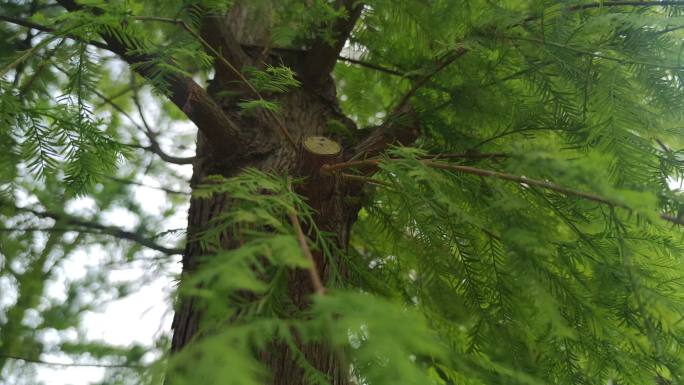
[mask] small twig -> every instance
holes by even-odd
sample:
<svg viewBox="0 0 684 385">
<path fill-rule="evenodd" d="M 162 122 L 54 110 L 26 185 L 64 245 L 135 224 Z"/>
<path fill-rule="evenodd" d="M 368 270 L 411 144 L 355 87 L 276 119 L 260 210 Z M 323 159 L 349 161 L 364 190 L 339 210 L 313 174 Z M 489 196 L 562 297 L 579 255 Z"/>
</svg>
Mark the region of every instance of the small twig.
<svg viewBox="0 0 684 385">
<path fill-rule="evenodd" d="M 368 177 L 351 174 L 345 173 L 341 173 L 338 175 L 345 179 L 349 180 L 353 180 L 365 183 L 369 183 L 378 185 L 382 185 L 387 187 L 391 187 L 392 185 L 386 182 L 376 179 Z"/>
<path fill-rule="evenodd" d="M 140 131 L 150 140 L 150 145 L 146 146 L 134 144 L 126 144 L 127 146 L 142 149 L 157 154 L 161 159 L 169 163 L 184 165 L 193 163 L 196 157 L 179 157 L 170 155 L 163 151 L 156 140 L 155 134 L 150 128 L 142 114 L 142 108 L 136 96 L 134 98 L 135 103 L 138 108 L 141 118 L 145 126 L 144 128 L 137 123 L 130 114 L 110 98 L 100 92 L 96 88 L 89 87 L 89 90 L 101 99 L 104 103 L 109 105 L 125 117 Z M 67 76 L 68 72 L 52 61 L 51 63 L 54 67 Z M 131 91 L 132 89 L 126 89 L 124 93 Z"/>
<path fill-rule="evenodd" d="M 73 363 L 55 362 L 45 361 L 37 359 L 6 354 L 0 354 L 0 357 L 32 363 L 45 365 L 52 366 L 75 367 L 92 367 L 115 368 L 124 368 L 141 369 L 145 367 L 141 365 L 129 364 L 116 364 L 82 363 Z"/>
<path fill-rule="evenodd" d="M 337 59 L 341 61 L 346 62 L 368 68 L 372 69 L 392 75 L 400 77 L 409 77 L 405 73 L 391 68 L 386 67 L 376 64 L 360 60 L 342 56 L 338 56 Z"/>
<path fill-rule="evenodd" d="M 192 164 L 196 158 L 195 156 L 187 157 L 179 157 L 168 154 L 162 149 L 156 139 L 155 134 L 148 126 L 142 113 L 142 109 L 138 101 L 135 103 L 138 109 L 145 128 L 141 127 L 133 118 L 132 116 L 110 98 L 93 88 L 91 88 L 91 91 L 102 100 L 120 113 L 125 117 L 140 131 L 150 140 L 150 146 L 139 146 L 137 147 L 158 155 L 163 160 L 169 163 L 183 165 Z M 55 65 L 60 71 L 65 72 L 64 70 Z M 134 101 L 139 100 L 135 96 Z"/>
<path fill-rule="evenodd" d="M 316 266 L 315 260 L 307 242 L 307 239 L 303 231 L 298 217 L 295 211 L 288 212 L 288 216 L 297 236 L 300 247 L 305 256 L 309 260 L 310 264 L 308 269 L 311 281 L 315 292 L 320 295 L 324 295 L 326 291 Z M 292 191 L 291 183 L 288 180 L 288 189 Z"/>
<path fill-rule="evenodd" d="M 44 58 L 35 69 L 32 75 L 21 86 L 18 90 L 19 95 L 25 95 L 28 90 L 30 89 L 45 67 L 51 62 L 51 58 L 64 43 L 66 39 L 62 39 L 54 48 L 45 54 Z"/>
<path fill-rule="evenodd" d="M 135 82 L 135 78 L 131 78 L 133 87 L 132 98 L 136 107 L 144 127 L 143 133 L 144 133 L 150 142 L 150 145 L 146 148 L 156 154 L 163 160 L 170 163 L 179 164 L 191 164 L 195 161 L 196 157 L 178 157 L 167 154 L 161 147 L 157 139 L 158 133 L 153 130 L 148 123 L 143 112 L 143 109 L 138 94 L 139 90 Z M 136 124 L 139 129 L 141 127 Z"/>
<path fill-rule="evenodd" d="M 682 6 L 684 5 L 684 1 L 678 0 L 666 0 L 644 1 L 614 1 L 595 1 L 590 3 L 571 6 L 566 8 L 565 10 L 570 12 L 588 10 L 588 9 L 597 8 L 623 6 L 641 7 L 660 6 L 667 6 L 676 5 Z M 521 21 L 511 25 L 507 28 L 522 26 L 532 21 L 539 19 L 540 15 L 531 15 Z"/>
<path fill-rule="evenodd" d="M 26 51 L 12 62 L 0 69 L 0 78 L 2 78 L 6 73 L 15 68 L 32 56 L 39 50 L 45 46 L 49 43 L 56 39 L 56 36 L 52 36 L 54 37 L 47 38 L 43 40 L 39 43 Z"/>
<path fill-rule="evenodd" d="M 435 69 L 414 83 L 412 87 L 404 96 L 397 105 L 397 106 L 393 111 L 398 112 L 402 111 L 413 95 L 422 87 L 434 76 L 463 55 L 469 51 L 465 46 L 460 46 L 444 56 Z"/>
<path fill-rule="evenodd" d="M 102 175 L 106 178 L 119 183 L 133 185 L 163 191 L 170 194 L 181 195 L 191 195 L 190 192 L 175 190 L 164 187 L 157 187 L 146 184 L 132 180 L 128 180 L 121 178 L 104 175 Z"/>
</svg>

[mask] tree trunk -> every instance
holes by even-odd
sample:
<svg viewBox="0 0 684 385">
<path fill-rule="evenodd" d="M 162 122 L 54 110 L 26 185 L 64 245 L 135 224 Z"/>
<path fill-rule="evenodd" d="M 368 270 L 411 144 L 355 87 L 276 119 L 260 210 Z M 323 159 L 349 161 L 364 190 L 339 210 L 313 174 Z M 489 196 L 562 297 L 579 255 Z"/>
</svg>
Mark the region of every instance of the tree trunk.
<svg viewBox="0 0 684 385">
<path fill-rule="evenodd" d="M 360 194 L 359 184 L 351 185 L 334 176 L 322 176 L 318 173 L 323 160 L 299 144 L 296 149 L 278 131 L 271 116 L 264 113 L 243 114 L 236 105 L 239 100 L 254 97 L 244 94 L 228 98 L 220 97 L 222 91 L 235 91 L 236 87 L 232 73 L 218 69 L 208 91 L 248 139 L 231 154 L 216 154 L 205 136 L 199 131 L 197 141 L 197 154 L 192 181 L 193 188 L 208 175 L 216 174 L 228 177 L 238 174 L 247 166 L 265 171 L 306 177 L 306 182 L 298 187 L 297 192 L 304 196 L 315 211 L 314 221 L 320 230 L 336 234 L 337 245 L 341 251 L 347 248 L 350 228 L 358 211 L 357 200 L 347 198 Z M 326 129 L 332 120 L 343 123 L 352 132 L 357 129 L 354 123 L 340 112 L 336 99 L 334 82 L 328 75 L 326 81 L 313 88 L 306 85 L 281 95 L 264 95 L 267 99 L 277 101 L 283 109 L 279 117 L 296 143 L 303 143 L 304 139 L 314 136 L 330 136 Z M 231 198 L 227 196 L 216 196 L 210 199 L 192 199 L 189 212 L 188 239 L 183 259 L 183 271 L 181 282 L 198 268 L 199 259 L 205 252 L 194 238 L 196 234 L 209 226 L 212 218 L 230 207 Z M 261 361 L 271 371 L 272 379 L 271 384 L 284 385 L 300 385 L 305 383 L 303 370 L 299 368 L 291 351 L 284 344 L 274 343 L 273 348 L 260 354 Z M 192 297 L 181 298 L 175 316 L 173 326 L 172 352 L 178 352 L 197 335 L 203 311 Z M 333 385 L 348 383 L 348 369 L 341 367 L 330 349 L 322 344 L 300 345 L 301 350 L 312 365 L 327 376 Z M 306 271 L 290 271 L 288 280 L 289 294 L 293 302 L 301 310 L 308 307 L 313 288 Z M 340 260 L 332 261 L 338 266 L 333 266 L 319 253 L 314 253 L 315 264 L 324 283 L 330 278 L 331 269 L 336 268 L 344 277 L 345 269 Z M 291 52 L 283 55 L 270 55 L 268 60 L 274 65 L 284 63 L 297 71 L 302 54 Z M 236 247 L 235 240 L 227 239 L 225 247 Z M 254 61 L 261 52 L 246 53 Z M 324 157 L 323 162 L 335 159 Z M 344 150 L 338 156 L 340 160 L 344 155 Z M 341 143 L 339 138 L 331 138 Z"/>
</svg>

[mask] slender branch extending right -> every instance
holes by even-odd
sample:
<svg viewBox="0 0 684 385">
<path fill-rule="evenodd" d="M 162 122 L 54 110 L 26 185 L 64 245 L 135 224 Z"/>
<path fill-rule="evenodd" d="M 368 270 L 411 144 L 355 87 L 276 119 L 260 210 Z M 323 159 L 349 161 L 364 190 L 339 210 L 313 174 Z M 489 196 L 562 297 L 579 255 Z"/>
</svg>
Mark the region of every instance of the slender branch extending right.
<svg viewBox="0 0 684 385">
<path fill-rule="evenodd" d="M 497 171 L 482 169 L 469 166 L 460 165 L 456 165 L 444 162 L 438 162 L 431 160 L 420 160 L 420 162 L 429 167 L 485 177 L 492 177 L 537 187 L 558 192 L 567 195 L 571 195 L 613 207 L 619 207 L 629 210 L 633 210 L 630 206 L 612 199 L 595 194 L 577 190 L 562 186 L 551 182 L 533 179 Z M 330 175 L 335 173 L 339 170 L 356 167 L 377 167 L 381 162 L 388 161 L 396 161 L 396 159 L 390 159 L 386 160 L 378 159 L 370 159 L 339 163 L 331 165 L 323 165 L 320 172 L 324 175 Z M 660 212 L 659 217 L 666 221 L 680 225 L 684 225 L 684 219 L 666 214 Z"/>
</svg>

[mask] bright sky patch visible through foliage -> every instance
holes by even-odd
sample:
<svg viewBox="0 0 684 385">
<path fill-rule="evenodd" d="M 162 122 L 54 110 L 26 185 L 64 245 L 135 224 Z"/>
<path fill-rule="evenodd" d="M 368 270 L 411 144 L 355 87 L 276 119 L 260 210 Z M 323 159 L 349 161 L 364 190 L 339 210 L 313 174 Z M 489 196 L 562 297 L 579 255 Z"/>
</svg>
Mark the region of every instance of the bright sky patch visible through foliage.
<svg viewBox="0 0 684 385">
<path fill-rule="evenodd" d="M 678 187 L 684 175 L 684 1 L 420 0 L 125 0 L 4 0 L 0 2 L 0 384 L 35 384 L 37 371 L 58 356 L 70 367 L 104 367 L 103 384 L 328 384 L 401 385 L 504 384 L 682 384 L 684 374 L 684 197 Z M 132 296 L 150 280 L 168 273 L 180 257 L 184 271 L 174 277 L 174 326 L 149 345 L 113 344 L 88 338 L 83 316 L 113 300 Z M 137 269 L 143 278 L 127 281 L 114 278 L 118 268 Z M 159 199 L 154 209 L 138 195 L 141 188 L 155 190 Z M 78 255 L 92 257 L 80 274 L 73 267 Z M 188 228 L 168 226 L 181 220 Z"/>
</svg>

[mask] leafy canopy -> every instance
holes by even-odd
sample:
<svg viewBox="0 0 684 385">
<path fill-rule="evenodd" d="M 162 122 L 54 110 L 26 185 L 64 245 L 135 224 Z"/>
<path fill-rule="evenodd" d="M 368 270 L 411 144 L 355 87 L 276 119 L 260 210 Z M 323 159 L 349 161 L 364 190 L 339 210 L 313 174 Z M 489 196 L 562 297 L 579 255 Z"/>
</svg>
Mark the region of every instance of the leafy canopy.
<svg viewBox="0 0 684 385">
<path fill-rule="evenodd" d="M 187 206 L 187 158 L 169 156 L 193 148 L 192 130 L 175 125 L 186 118 L 166 98 L 174 76 L 190 76 L 204 82 L 213 75 L 213 59 L 195 33 L 204 12 L 224 12 L 231 6 L 221 1 L 79 1 L 101 12 L 67 11 L 55 4 L 38 0 L 0 2 L 0 346 L 0 375 L 18 383 L 33 376 L 36 363 L 54 357 L 109 364 L 107 383 L 158 383 L 164 371 L 173 370 L 173 384 L 261 384 L 268 375 L 255 352 L 281 342 L 291 347 L 310 384 L 330 383 L 298 349 L 297 341 L 327 341 L 350 366 L 352 375 L 359 384 L 488 384 L 681 383 L 684 379 L 684 270 L 682 228 L 677 226 L 684 201 L 675 186 L 684 174 L 683 67 L 684 1 L 599 1 L 369 0 L 334 72 L 341 108 L 362 127 L 388 121 L 407 94 L 420 122 L 421 136 L 411 147 L 397 147 L 370 162 L 379 168 L 369 183 L 348 250 L 337 250 L 326 233 L 316 230 L 307 203 L 291 191 L 289 177 L 248 170 L 233 179 L 210 178 L 193 192 L 199 198 L 227 192 L 237 201 L 200 239 L 215 253 L 183 289 L 208 308 L 202 327 L 213 336 L 151 366 L 149 357 L 167 348 L 165 335 L 153 346 L 119 347 L 85 338 L 81 316 L 107 299 L 124 297 L 136 289 L 134 282 L 114 283 L 106 271 L 112 266 L 144 267 L 147 277 L 166 271 L 183 238 L 164 223 Z M 249 1 L 272 19 L 271 45 L 299 48 L 316 36 L 332 39 L 327 22 L 347 15 L 328 1 Z M 287 272 L 311 267 L 288 216 L 294 213 L 310 226 L 309 246 L 330 258 L 342 255 L 351 279 L 333 273 L 325 294 L 314 296 L 313 306 L 294 318 L 286 291 Z M 301 85 L 287 67 L 241 70 L 258 91 L 281 94 Z M 100 45 L 100 34 L 110 34 L 129 46 L 129 52 L 149 59 L 136 65 L 153 69 L 147 81 Z M 152 213 L 136 199 L 144 174 L 160 187 L 164 205 Z M 100 255 L 85 276 L 71 277 L 62 267 L 85 249 Z M 266 98 L 241 101 L 245 114 L 265 109 L 277 115 L 281 106 Z M 123 210 L 137 219 L 133 229 L 105 224 L 111 210 Z M 242 236 L 240 248 L 220 250 L 220 236 L 228 229 Z M 65 283 L 64 294 L 49 293 L 56 281 Z M 354 175 L 360 169 L 349 165 L 343 172 Z"/>
</svg>

